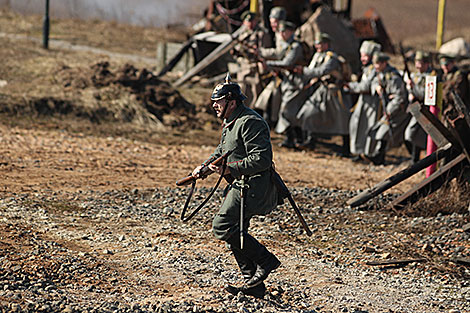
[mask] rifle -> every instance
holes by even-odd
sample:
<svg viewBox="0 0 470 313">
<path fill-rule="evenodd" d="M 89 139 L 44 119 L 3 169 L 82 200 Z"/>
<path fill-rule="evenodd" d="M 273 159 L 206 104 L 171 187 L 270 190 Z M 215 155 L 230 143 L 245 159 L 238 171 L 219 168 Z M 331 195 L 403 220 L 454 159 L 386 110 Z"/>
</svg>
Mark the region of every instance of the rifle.
<svg viewBox="0 0 470 313">
<path fill-rule="evenodd" d="M 210 169 L 209 165 L 219 166 L 222 164 L 223 160 L 227 158 L 232 152 L 233 154 L 234 149 L 228 151 L 221 156 L 219 157 L 215 157 L 215 156 L 208 160 L 201 168 L 199 172 L 200 173 L 200 177 L 198 178 L 194 177 L 191 172 L 191 174 L 181 179 L 176 181 L 176 185 L 179 186 L 184 186 L 190 184 L 194 182 L 198 179 L 203 179 L 213 173 L 214 172 Z"/>
<path fill-rule="evenodd" d="M 379 84 L 379 85 L 382 89 L 382 91 L 379 96 L 380 96 L 380 101 L 382 105 L 383 114 L 384 114 L 389 125 L 388 131 L 390 138 L 391 142 L 393 140 L 393 136 L 392 129 L 390 123 L 390 117 L 386 110 L 388 102 L 385 93 L 385 86 L 381 78 L 380 77 L 380 73 L 378 73 L 377 76 Z"/>
<path fill-rule="evenodd" d="M 405 73 L 407 75 L 410 80 L 411 80 L 411 76 L 407 61 L 407 59 L 404 52 L 404 49 L 401 42 L 399 44 L 399 48 L 401 56 L 402 56 L 404 65 L 404 69 L 403 78 L 405 77 Z"/>
<path fill-rule="evenodd" d="M 311 230 L 309 229 L 308 225 L 302 215 L 291 194 L 284 182 L 278 173 L 272 167 L 272 179 L 278 191 L 278 193 L 281 199 L 282 200 L 287 198 L 290 203 L 292 206 L 302 226 L 306 232 L 308 236 L 311 236 L 312 234 Z"/>
</svg>

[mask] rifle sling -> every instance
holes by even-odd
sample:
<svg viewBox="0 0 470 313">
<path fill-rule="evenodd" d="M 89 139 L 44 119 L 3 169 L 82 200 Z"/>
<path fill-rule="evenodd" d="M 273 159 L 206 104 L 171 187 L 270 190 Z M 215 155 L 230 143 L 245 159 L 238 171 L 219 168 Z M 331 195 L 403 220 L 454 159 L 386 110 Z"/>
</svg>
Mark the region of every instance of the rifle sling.
<svg viewBox="0 0 470 313">
<path fill-rule="evenodd" d="M 220 184 L 222 179 L 225 176 L 221 175 L 220 175 L 217 182 L 209 194 L 206 198 L 189 216 L 185 217 L 185 214 L 188 208 L 191 199 L 195 189 L 196 181 L 196 180 L 193 181 L 191 187 L 190 191 L 187 198 L 181 214 L 181 221 L 186 222 L 193 218 L 205 205 L 211 198 L 217 189 Z M 222 169 L 222 173 L 225 172 L 226 166 L 226 159 L 223 160 Z"/>
</svg>

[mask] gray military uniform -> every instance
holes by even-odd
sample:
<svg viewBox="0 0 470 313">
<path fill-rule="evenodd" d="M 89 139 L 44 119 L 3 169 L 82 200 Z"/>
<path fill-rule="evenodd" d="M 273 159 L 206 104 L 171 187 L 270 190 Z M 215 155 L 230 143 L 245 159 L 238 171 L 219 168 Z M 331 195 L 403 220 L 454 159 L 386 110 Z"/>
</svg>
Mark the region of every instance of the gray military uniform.
<svg viewBox="0 0 470 313">
<path fill-rule="evenodd" d="M 245 181 L 249 186 L 246 199 L 245 216 L 248 221 L 252 216 L 266 214 L 270 212 L 276 207 L 278 200 L 277 190 L 271 179 L 272 155 L 269 127 L 262 117 L 252 110 L 241 104 L 224 123 L 220 143 L 212 155 L 216 157 L 220 156 L 226 152 L 235 149 L 233 153 L 227 158 L 227 165 L 234 180 L 230 187 L 221 207 L 213 220 L 213 231 L 217 239 L 226 240 L 239 230 L 240 204 L 240 191 L 238 185 L 243 174 L 246 178 Z"/>
<path fill-rule="evenodd" d="M 281 103 L 279 111 L 278 121 L 274 130 L 278 133 L 283 133 L 289 126 L 297 126 L 298 123 L 296 117 L 298 111 L 303 102 L 299 97 L 302 91 L 302 79 L 300 75 L 288 70 L 279 70 L 282 76 L 282 81 L 280 85 L 281 97 Z M 301 61 L 303 57 L 303 52 L 301 44 L 292 36 L 288 41 L 283 44 L 284 47 L 283 56 L 277 60 L 270 60 L 266 62 L 268 68 L 276 69 L 276 67 L 293 67 Z"/>
<path fill-rule="evenodd" d="M 350 152 L 357 155 L 362 154 L 370 155 L 372 151 L 365 151 L 367 136 L 372 127 L 374 126 L 378 119 L 377 114 L 380 104 L 377 98 L 371 95 L 371 82 L 375 75 L 375 70 L 373 64 L 369 64 L 363 68 L 361 79 L 359 82 L 350 82 L 349 85 L 350 92 L 359 94 L 358 100 L 351 115 L 349 123 L 350 145 Z"/>
<path fill-rule="evenodd" d="M 381 103 L 380 98 L 376 90 L 380 83 L 384 86 L 387 103 L 385 107 L 386 112 L 390 117 L 389 119 L 383 114 L 382 103 L 380 108 L 382 117 L 376 123 L 368 134 L 365 151 L 371 151 L 370 157 L 378 154 L 382 143 L 387 142 L 387 148 L 396 147 L 403 143 L 403 137 L 404 131 L 410 119 L 410 115 L 405 111 L 408 103 L 406 87 L 399 73 L 394 67 L 387 65 L 384 71 L 376 74 L 371 83 L 371 94 L 375 97 L 377 102 Z M 389 130 L 391 128 L 391 137 Z"/>
<path fill-rule="evenodd" d="M 240 85 L 242 92 L 247 96 L 247 100 L 245 102 L 247 106 L 253 108 L 262 89 L 262 84 L 260 75 L 262 75 L 262 71 L 255 57 L 246 52 L 247 50 L 244 45 L 240 44 L 234 47 L 235 53 L 238 53 L 237 62 L 239 65 L 239 69 L 237 72 L 237 80 Z M 243 39 L 244 44 L 261 48 L 269 47 L 270 41 L 269 34 L 266 29 L 259 25 L 253 30 L 247 30 L 248 33 L 240 35 Z"/>
<path fill-rule="evenodd" d="M 427 141 L 427 135 L 414 116 L 411 116 L 410 121 L 405 130 L 404 136 L 404 140 L 415 144 L 418 148 L 422 149 L 426 149 Z M 409 91 L 414 97 L 416 101 L 419 101 L 420 103 L 424 103 L 425 91 L 425 79 L 427 75 L 431 75 L 432 69 L 427 72 L 421 73 L 416 72 L 411 74 L 412 87 Z"/>
<path fill-rule="evenodd" d="M 336 84 L 341 75 L 341 64 L 336 54 L 330 51 L 315 53 L 308 67 L 304 69 L 303 76 L 304 81 L 319 80 L 313 86 L 313 92 L 299 111 L 297 117 L 301 122 L 303 130 L 311 134 L 347 135 L 349 132 L 348 125 L 350 112 L 349 111 L 350 103 L 349 99 Z"/>
</svg>

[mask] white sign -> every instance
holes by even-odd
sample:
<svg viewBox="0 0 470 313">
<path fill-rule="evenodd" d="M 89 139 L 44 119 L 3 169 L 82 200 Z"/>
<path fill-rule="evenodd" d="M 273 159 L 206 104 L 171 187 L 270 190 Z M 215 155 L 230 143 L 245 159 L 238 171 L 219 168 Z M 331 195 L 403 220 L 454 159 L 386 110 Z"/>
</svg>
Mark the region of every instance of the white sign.
<svg viewBox="0 0 470 313">
<path fill-rule="evenodd" d="M 430 76 L 430 75 L 425 77 L 425 93 L 424 104 L 426 105 L 435 106 L 437 101 L 436 102 L 437 94 L 437 77 L 435 76 Z"/>
</svg>

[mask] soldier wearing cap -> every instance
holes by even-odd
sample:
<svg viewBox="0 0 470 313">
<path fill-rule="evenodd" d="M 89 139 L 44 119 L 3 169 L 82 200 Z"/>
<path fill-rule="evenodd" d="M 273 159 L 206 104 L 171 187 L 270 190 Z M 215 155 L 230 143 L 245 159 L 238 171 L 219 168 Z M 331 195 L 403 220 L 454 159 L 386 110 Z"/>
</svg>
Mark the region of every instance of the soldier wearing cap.
<svg viewBox="0 0 470 313">
<path fill-rule="evenodd" d="M 443 113 L 447 115 L 451 118 L 455 118 L 455 111 L 453 98 L 451 95 L 451 91 L 454 90 L 460 97 L 467 106 L 469 106 L 470 100 L 470 94 L 468 78 L 465 74 L 457 65 L 455 61 L 455 57 L 448 55 L 439 55 L 439 62 L 442 73 L 441 77 L 443 84 L 443 94 L 442 101 Z"/>
<path fill-rule="evenodd" d="M 395 68 L 388 64 L 389 56 L 381 52 L 375 52 L 372 60 L 376 73 L 371 83 L 371 94 L 375 97 L 377 102 L 380 103 L 380 111 L 378 115 L 379 120 L 375 124 L 369 132 L 366 143 L 366 151 L 370 154 L 364 154 L 365 159 L 370 161 L 376 165 L 384 164 L 385 160 L 386 151 L 390 148 L 398 146 L 403 143 L 403 134 L 410 117 L 406 110 L 408 102 L 408 98 L 405 84 L 400 74 Z"/>
<path fill-rule="evenodd" d="M 280 45 L 282 49 L 278 51 L 277 55 L 270 55 L 268 50 L 261 51 L 261 55 L 267 59 L 265 63 L 268 70 L 275 73 L 276 79 L 281 82 L 273 85 L 273 89 L 278 85 L 281 92 L 280 108 L 276 111 L 276 107 L 271 107 L 271 116 L 274 120 L 273 113 L 278 113 L 276 117 L 277 123 L 276 122 L 275 132 L 281 134 L 286 134 L 286 138 L 281 145 L 286 147 L 293 148 L 294 144 L 290 140 L 291 133 L 295 127 L 299 126 L 295 116 L 302 102 L 299 101 L 298 96 L 301 90 L 298 85 L 302 83 L 301 77 L 292 70 L 303 61 L 303 50 L 301 45 L 294 35 L 296 26 L 288 21 L 283 21 L 280 25 L 279 30 L 281 35 L 282 41 Z"/>
<path fill-rule="evenodd" d="M 272 150 L 269 127 L 262 117 L 242 103 L 247 97 L 242 93 L 239 85 L 231 81 L 228 74 L 225 83 L 219 84 L 214 88 L 211 98 L 213 102 L 213 107 L 218 117 L 223 120 L 221 140 L 211 157 L 219 157 L 228 151 L 233 150 L 227 160 L 227 165 L 223 173 L 224 167 L 209 166 L 213 171 L 225 176 L 230 175 L 234 180 L 228 187 L 225 199 L 213 220 L 212 228 L 216 238 L 225 241 L 233 254 L 245 279 L 243 287 L 226 286 L 226 291 L 236 295 L 241 291 L 245 294 L 260 298 L 264 296 L 266 288 L 263 282 L 271 272 L 280 266 L 280 261 L 257 240 L 248 233 L 249 220 L 255 215 L 266 215 L 274 209 L 278 202 L 278 196 L 276 188 L 271 179 L 272 155 Z M 240 216 L 241 194 L 240 190 L 242 185 L 247 185 L 244 212 L 244 240 L 243 249 L 241 249 L 240 236 Z M 197 178 L 202 165 L 193 170 L 193 176 Z"/>
<path fill-rule="evenodd" d="M 269 16 L 269 20 L 270 26 L 272 30 L 275 35 L 275 44 L 277 44 L 279 28 L 281 22 L 286 20 L 286 11 L 284 7 L 273 7 L 270 12 Z"/>
<path fill-rule="evenodd" d="M 359 94 L 357 102 L 353 109 L 349 122 L 350 146 L 351 153 L 356 156 L 352 160 L 357 161 L 362 160 L 360 155 L 365 153 L 366 141 L 367 136 L 372 126 L 377 122 L 377 113 L 379 109 L 379 104 L 376 98 L 371 95 L 370 89 L 370 85 L 375 75 L 375 70 L 372 61 L 373 53 L 381 51 L 381 45 L 373 41 L 365 41 L 361 44 L 360 51 L 360 58 L 362 65 L 362 74 L 359 82 L 350 82 L 345 85 L 346 89 L 351 93 Z"/>
<path fill-rule="evenodd" d="M 257 14 L 246 10 L 242 15 L 243 24 L 246 30 L 243 34 L 240 35 L 240 43 L 235 46 L 232 52 L 236 57 L 237 64 L 239 65 L 237 72 L 237 80 L 240 84 L 243 93 L 247 96 L 246 105 L 249 107 L 253 108 L 259 94 L 262 90 L 261 75 L 263 75 L 263 69 L 258 62 L 258 50 L 261 48 L 267 48 L 270 44 L 270 39 L 268 31 L 258 22 L 259 20 Z"/>
<path fill-rule="evenodd" d="M 431 75 L 437 75 L 436 71 L 432 69 L 431 58 L 428 52 L 421 51 L 416 51 L 414 60 L 416 72 L 411 73 L 409 78 L 405 78 L 408 92 L 408 98 L 410 103 L 416 101 L 417 101 L 424 105 L 425 89 L 425 84 L 426 76 Z M 405 145 L 412 158 L 412 162 L 415 163 L 420 160 L 420 155 L 422 150 L 426 149 L 427 139 L 427 134 L 419 124 L 414 116 L 412 116 L 409 123 L 405 130 L 404 137 Z"/>
<path fill-rule="evenodd" d="M 286 20 L 286 10 L 282 7 L 275 7 L 271 9 L 269 16 L 269 21 L 271 29 L 274 34 L 273 43 L 272 47 L 261 47 L 259 50 L 259 56 L 265 59 L 278 60 L 283 58 L 289 45 L 285 41 L 280 31 L 280 25 Z M 259 99 L 255 102 L 254 107 L 258 112 L 262 112 L 264 117 L 272 127 L 277 122 L 279 109 L 281 104 L 281 92 L 279 86 L 282 80 L 279 78 L 272 78 L 267 82 L 265 96 L 261 99 Z"/>
<path fill-rule="evenodd" d="M 343 149 L 342 154 L 349 155 L 349 131 L 348 126 L 350 101 L 343 91 L 341 87 L 343 77 L 341 62 L 338 55 L 330 49 L 330 36 L 325 33 L 316 33 L 315 40 L 315 47 L 316 51 L 308 67 L 302 68 L 302 77 L 304 81 L 310 89 L 310 95 L 296 116 L 301 120 L 302 128 L 307 135 L 306 140 L 300 147 L 310 149 L 315 149 L 315 136 L 320 134 L 327 135 L 339 135 L 343 136 Z"/>
</svg>

